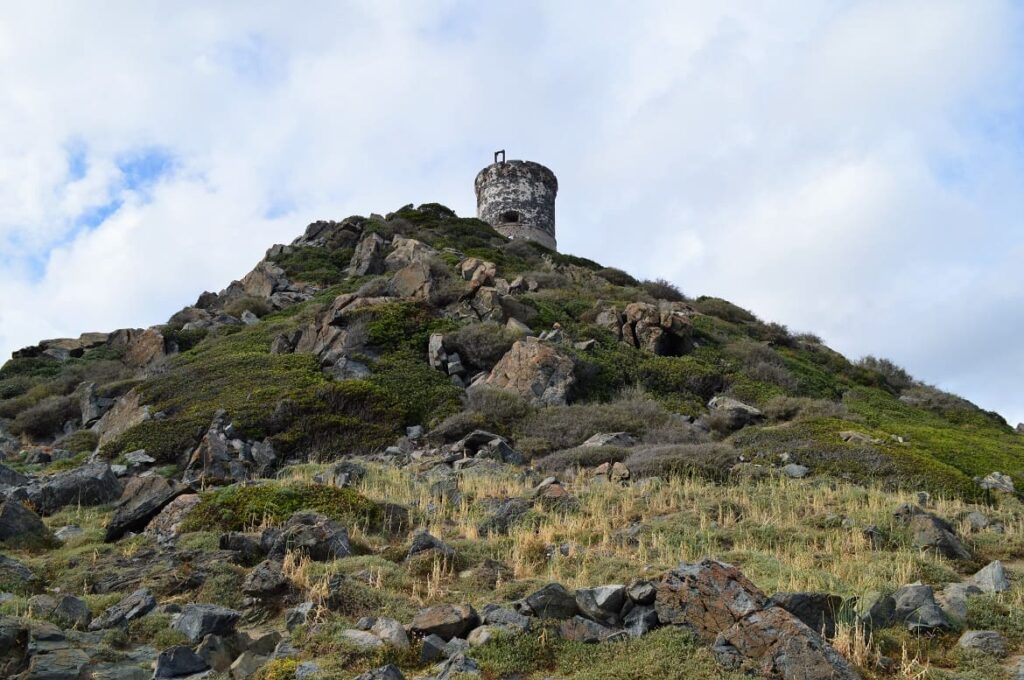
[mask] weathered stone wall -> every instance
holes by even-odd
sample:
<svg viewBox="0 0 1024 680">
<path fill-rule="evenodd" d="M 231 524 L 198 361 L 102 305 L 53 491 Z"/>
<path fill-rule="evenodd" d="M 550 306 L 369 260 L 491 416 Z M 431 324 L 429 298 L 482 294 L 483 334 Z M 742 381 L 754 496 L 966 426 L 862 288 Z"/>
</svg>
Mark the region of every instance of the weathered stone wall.
<svg viewBox="0 0 1024 680">
<path fill-rule="evenodd" d="M 514 160 L 489 165 L 476 176 L 475 185 L 479 218 L 487 222 L 506 237 L 514 239 L 529 239 L 540 243 L 552 249 L 556 249 L 555 228 L 555 202 L 558 186 L 554 172 L 535 162 Z"/>
</svg>

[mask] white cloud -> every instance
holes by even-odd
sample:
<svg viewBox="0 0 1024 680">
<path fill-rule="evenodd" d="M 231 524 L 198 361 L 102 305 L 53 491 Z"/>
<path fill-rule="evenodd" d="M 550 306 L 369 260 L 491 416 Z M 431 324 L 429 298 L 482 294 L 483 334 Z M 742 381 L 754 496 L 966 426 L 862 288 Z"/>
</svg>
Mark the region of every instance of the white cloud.
<svg viewBox="0 0 1024 680">
<path fill-rule="evenodd" d="M 205 289 L 218 289 L 245 273 L 271 243 L 289 241 L 311 220 L 390 210 L 409 202 L 439 201 L 472 214 L 472 177 L 495 147 L 546 163 L 560 176 L 559 237 L 561 248 L 650 277 L 667 276 L 689 292 L 722 295 L 800 330 L 815 330 L 845 353 L 889 355 L 922 377 L 1024 421 L 1024 400 L 1017 385 L 1024 356 L 1016 339 L 1024 329 L 1020 276 L 1024 247 L 1021 137 L 1021 11 L 1014 3 L 895 0 L 884 2 L 677 3 L 524 3 L 508 6 L 459 3 L 305 3 L 301 12 L 273 2 L 238 4 L 119 2 L 100 10 L 84 5 L 6 4 L 0 16 L 0 265 L 0 353 L 46 337 L 160 322 Z M 154 147 L 174 157 L 174 170 L 143 192 L 124 187 L 118 163 L 125 155 Z M 80 229 L 81 217 L 116 198 L 125 203 L 94 230 Z M 69 152 L 84 150 L 87 171 L 74 179 Z"/>
</svg>

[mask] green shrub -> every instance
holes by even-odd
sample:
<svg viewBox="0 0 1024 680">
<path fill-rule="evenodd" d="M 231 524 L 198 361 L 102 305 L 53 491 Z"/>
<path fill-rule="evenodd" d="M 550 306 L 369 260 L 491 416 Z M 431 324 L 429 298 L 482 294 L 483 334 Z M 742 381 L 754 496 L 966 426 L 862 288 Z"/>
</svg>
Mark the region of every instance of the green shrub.
<svg viewBox="0 0 1024 680">
<path fill-rule="evenodd" d="M 483 321 L 462 326 L 454 333 L 445 337 L 446 349 L 457 352 L 465 363 L 479 370 L 490 370 L 512 346 L 519 336 L 501 324 L 493 321 Z"/>
<path fill-rule="evenodd" d="M 647 447 L 634 451 L 624 462 L 634 478 L 653 477 L 667 478 L 672 476 L 693 475 L 715 480 L 723 480 L 727 478 L 729 470 L 738 458 L 738 453 L 729 445 L 708 443 L 706 444 L 689 444 Z"/>
<path fill-rule="evenodd" d="M 321 285 L 331 285 L 339 283 L 346 278 L 346 271 L 355 249 L 347 246 L 335 248 L 305 246 L 293 248 L 288 252 L 274 257 L 272 261 L 284 270 L 289 279 Z"/>
<path fill-rule="evenodd" d="M 626 272 L 620 269 L 612 267 L 607 267 L 596 270 L 595 274 L 605 279 L 610 283 L 617 286 L 630 287 L 638 287 L 642 284 L 632 276 Z"/>
<path fill-rule="evenodd" d="M 578 447 L 553 453 L 543 457 L 535 461 L 535 466 L 542 471 L 554 473 L 565 469 L 594 467 L 606 463 L 623 461 L 631 455 L 633 449 L 610 446 L 589 446 L 587 447 Z"/>
<path fill-rule="evenodd" d="M 368 381 L 381 390 L 400 415 L 396 415 L 397 425 L 410 426 L 420 424 L 429 426 L 441 421 L 459 410 L 461 393 L 444 374 L 431 368 L 423 357 L 408 350 L 404 350 L 385 355 L 371 365 L 373 372 Z M 391 432 L 395 431 L 398 427 L 392 427 Z"/>
<path fill-rule="evenodd" d="M 200 502 L 189 515 L 183 526 L 184 531 L 240 531 L 262 522 L 281 523 L 300 510 L 312 510 L 337 520 L 379 530 L 384 517 L 380 506 L 364 497 L 353 489 L 302 483 L 284 484 L 268 483 L 246 486 L 232 486 L 203 493 Z"/>
<path fill-rule="evenodd" d="M 857 361 L 857 366 L 878 375 L 880 385 L 897 394 L 915 385 L 917 381 L 904 369 L 888 359 L 868 355 Z"/>
<path fill-rule="evenodd" d="M 642 289 L 655 299 L 677 302 L 686 301 L 686 297 L 680 289 L 674 284 L 664 279 L 659 278 L 654 280 L 645 280 L 640 285 Z"/>
<path fill-rule="evenodd" d="M 272 308 L 270 304 L 266 299 L 249 295 L 245 295 L 232 301 L 225 306 L 224 311 L 228 314 L 239 319 L 246 310 L 258 317 L 264 317 L 271 312 Z"/>
<path fill-rule="evenodd" d="M 0 380 L 0 400 L 5 400 L 20 396 L 24 394 L 37 383 L 31 376 L 23 375 L 14 375 L 10 377 Z"/>
<path fill-rule="evenodd" d="M 57 440 L 54 445 L 55 447 L 67 450 L 73 453 L 91 452 L 94 451 L 98 443 L 98 434 L 91 430 L 85 429 L 76 431 Z"/>
<path fill-rule="evenodd" d="M 47 438 L 61 431 L 66 422 L 78 418 L 81 412 L 78 401 L 72 397 L 64 396 L 50 396 L 18 413 L 9 427 L 9 431 L 15 435 L 27 435 L 36 439 L 42 439 Z"/>
</svg>

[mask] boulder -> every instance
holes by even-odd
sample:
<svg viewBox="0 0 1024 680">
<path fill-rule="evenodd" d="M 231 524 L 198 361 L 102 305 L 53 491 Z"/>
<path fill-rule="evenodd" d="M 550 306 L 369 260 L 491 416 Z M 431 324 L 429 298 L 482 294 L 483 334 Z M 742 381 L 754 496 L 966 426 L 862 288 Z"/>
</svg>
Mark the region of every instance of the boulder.
<svg viewBox="0 0 1024 680">
<path fill-rule="evenodd" d="M 708 407 L 715 416 L 723 419 L 726 428 L 732 430 L 739 429 L 745 426 L 759 422 L 763 419 L 762 411 L 730 397 L 722 396 L 716 396 L 709 401 Z"/>
<path fill-rule="evenodd" d="M 565 404 L 568 392 L 575 382 L 573 360 L 549 345 L 542 343 L 536 338 L 528 337 L 516 341 L 511 348 L 497 363 L 484 381 L 488 385 L 518 393 L 535 405 L 556 405 Z"/>
<path fill-rule="evenodd" d="M 637 444 L 637 440 L 630 434 L 626 432 L 615 432 L 613 433 L 596 433 L 580 444 L 580 448 L 587 447 L 601 447 L 605 446 L 626 447 L 630 447 Z"/>
<path fill-rule="evenodd" d="M 989 630 L 968 630 L 963 633 L 958 641 L 958 646 L 963 649 L 984 654 L 986 656 L 1000 659 L 1006 657 L 1008 652 L 1006 639 L 1000 632 Z"/>
<path fill-rule="evenodd" d="M 355 680 L 405 680 L 404 676 L 398 668 L 392 664 L 376 668 L 356 676 Z M 298 680 L 298 674 L 296 674 L 296 680 Z"/>
<path fill-rule="evenodd" d="M 540 618 L 559 619 L 569 619 L 578 614 L 579 610 L 575 596 L 563 586 L 557 583 L 550 583 L 539 590 L 526 597 L 524 601 L 529 613 Z"/>
<path fill-rule="evenodd" d="M 181 532 L 181 527 L 188 515 L 202 500 L 198 494 L 187 493 L 176 497 L 169 503 L 150 521 L 145 530 L 145 534 L 153 537 L 160 543 L 165 544 L 173 542 Z"/>
<path fill-rule="evenodd" d="M 998 491 L 1003 493 L 1012 494 L 1016 493 L 1014 483 L 1011 477 L 1000 472 L 992 472 L 979 480 L 978 483 L 982 489 Z"/>
<path fill-rule="evenodd" d="M 28 680 L 79 680 L 90 660 L 89 655 L 80 649 L 64 646 L 47 652 L 32 655 L 28 669 L 22 677 Z"/>
<path fill-rule="evenodd" d="M 481 619 L 482 623 L 504 631 L 519 633 L 527 631 L 530 627 L 530 618 L 511 609 L 492 605 L 486 605 L 481 612 Z"/>
<path fill-rule="evenodd" d="M 918 583 L 904 586 L 897 590 L 892 596 L 894 603 L 894 621 L 904 622 L 910 631 L 916 633 L 923 633 L 951 629 L 950 623 L 936 601 L 932 587 Z"/>
<path fill-rule="evenodd" d="M 171 626 L 186 636 L 191 643 L 195 644 L 201 640 L 207 635 L 212 634 L 224 636 L 232 634 L 238 621 L 241 616 L 240 612 L 214 604 L 188 604 L 183 607 L 181 612 Z"/>
<path fill-rule="evenodd" d="M 471 605 L 440 604 L 422 609 L 414 617 L 411 627 L 412 632 L 424 636 L 434 634 L 447 641 L 457 637 L 463 638 L 480 623 L 479 616 Z"/>
<path fill-rule="evenodd" d="M 172 479 L 168 479 L 158 475 L 151 475 L 143 477 L 132 477 L 126 485 L 120 501 L 106 528 L 104 542 L 116 541 L 129 532 L 141 532 L 157 514 L 174 499 L 189 490 L 186 486 Z"/>
<path fill-rule="evenodd" d="M 233 447 L 227 432 L 231 422 L 223 410 L 218 410 L 204 436 L 190 454 L 183 475 L 183 481 L 198 485 L 227 484 L 248 479 L 250 475 L 250 463 L 241 459 Z"/>
<path fill-rule="evenodd" d="M 971 582 L 983 592 L 988 593 L 997 593 L 1004 592 L 1010 589 L 1010 583 L 1007 577 L 1005 569 L 1000 561 L 997 560 L 990 563 L 976 573 L 971 578 Z"/>
<path fill-rule="evenodd" d="M 51 541 L 53 537 L 50 531 L 37 514 L 17 500 L 7 500 L 0 503 L 0 543 L 6 547 L 40 545 Z"/>
<path fill-rule="evenodd" d="M 15 487 L 27 485 L 30 481 L 30 478 L 5 465 L 0 464 L 0 487 L 8 486 Z"/>
<path fill-rule="evenodd" d="M 364 235 L 356 245 L 348 267 L 348 275 L 353 276 L 360 276 L 381 274 L 385 271 L 383 253 L 385 244 L 384 240 L 380 235 L 371 232 Z"/>
<path fill-rule="evenodd" d="M 124 626 L 128 623 L 149 613 L 156 605 L 156 600 L 148 589 L 143 588 L 135 591 L 104 611 L 101 615 L 93 620 L 89 626 L 89 630 L 99 630 Z"/>
<path fill-rule="evenodd" d="M 348 629 L 341 632 L 341 635 L 343 639 L 352 645 L 362 650 L 370 650 L 383 647 L 384 643 L 380 638 L 367 631 L 355 629 Z"/>
<path fill-rule="evenodd" d="M 618 626 L 620 618 L 619 614 L 626 600 L 625 587 L 621 585 L 607 585 L 590 588 L 577 589 L 575 593 L 575 600 L 581 613 L 594 621 L 610 626 Z"/>
<path fill-rule="evenodd" d="M 0 588 L 6 589 L 25 590 L 30 588 L 37 580 L 36 575 L 26 566 L 20 562 L 1 553 L 0 554 Z"/>
<path fill-rule="evenodd" d="M 432 298 L 437 286 L 437 282 L 435 274 L 428 262 L 416 262 L 407 265 L 393 274 L 388 286 L 388 292 L 395 297 L 429 300 Z"/>
<path fill-rule="evenodd" d="M 627 633 L 633 637 L 641 637 L 657 627 L 660 622 L 654 606 L 650 605 L 637 605 L 630 608 L 628 607 L 623 610 L 627 612 L 623 617 L 623 625 Z"/>
<path fill-rule="evenodd" d="M 204 637 L 200 644 L 196 647 L 195 651 L 208 665 L 214 671 L 220 673 L 228 672 L 232 663 L 243 650 L 244 642 L 239 635 L 223 636 L 211 634 Z"/>
<path fill-rule="evenodd" d="M 661 623 L 667 625 L 682 625 L 692 629 L 704 642 L 712 642 L 718 634 L 730 628 L 743 618 L 764 608 L 769 599 L 735 567 L 728 564 L 709 559 L 695 564 L 681 564 L 677 569 L 667 573 L 656 584 L 655 608 Z"/>
<path fill-rule="evenodd" d="M 426 552 L 433 552 L 439 556 L 449 560 L 455 558 L 455 550 L 440 540 L 425 531 L 421 531 L 414 535 L 407 555 L 407 559 L 419 554 Z"/>
<path fill-rule="evenodd" d="M 376 620 L 369 631 L 387 644 L 398 649 L 410 649 L 410 641 L 405 629 L 399 621 L 391 618 L 381 617 Z"/>
<path fill-rule="evenodd" d="M 232 680 L 246 680 L 256 674 L 266 663 L 268 659 L 267 656 L 257 654 L 250 650 L 246 650 L 240 654 L 230 666 L 230 673 Z"/>
<path fill-rule="evenodd" d="M 119 498 L 122 492 L 122 485 L 107 463 L 91 463 L 75 469 L 57 473 L 47 478 L 37 486 L 31 487 L 27 490 L 28 498 L 42 516 L 48 516 L 68 505 L 92 506 L 109 503 Z"/>
<path fill-rule="evenodd" d="M 898 520 L 908 525 L 911 535 L 912 545 L 920 550 L 933 552 L 950 559 L 970 559 L 970 553 L 956 535 L 952 526 L 932 513 L 926 512 L 917 507 L 904 504 L 894 514 Z"/>
<path fill-rule="evenodd" d="M 256 565 L 245 578 L 241 590 L 248 595 L 263 597 L 269 596 L 284 590 L 288 584 L 288 580 L 282 572 L 282 562 L 268 559 Z"/>
<path fill-rule="evenodd" d="M 568 640 L 585 643 L 595 643 L 602 642 L 614 637 L 620 637 L 624 635 L 622 630 L 611 628 L 582 616 L 577 615 L 562 622 L 559 629 L 562 636 Z"/>
<path fill-rule="evenodd" d="M 755 662 L 766 676 L 779 677 L 785 680 L 859 680 L 860 676 L 846 660 L 820 636 L 793 615 L 780 607 L 771 606 L 746 615 L 716 637 L 714 644 L 715 655 L 720 657 L 725 650 L 727 656 L 731 653 Z"/>
<path fill-rule="evenodd" d="M 262 540 L 264 544 L 270 546 L 269 551 L 271 557 L 282 557 L 289 551 L 306 553 L 313 561 L 328 561 L 352 555 L 347 529 L 338 522 L 319 513 L 308 511 L 295 512 L 280 528 L 272 528 L 265 531 Z"/>
<path fill-rule="evenodd" d="M 205 660 L 197 654 L 189 647 L 182 645 L 178 645 L 162 651 L 158 656 L 153 677 L 156 680 L 167 678 L 182 678 L 208 670 L 209 666 Z"/>
<path fill-rule="evenodd" d="M 783 474 L 790 478 L 799 479 L 806 477 L 811 470 L 807 467 L 799 464 L 789 463 L 782 468 Z"/>
<path fill-rule="evenodd" d="M 982 593 L 982 590 L 972 583 L 949 583 L 942 592 L 942 607 L 947 617 L 960 624 L 966 621 L 968 613 L 967 600 L 971 597 Z"/>
<path fill-rule="evenodd" d="M 392 239 L 392 249 L 385 259 L 385 268 L 389 271 L 397 271 L 410 264 L 428 263 L 438 254 L 436 250 L 424 243 L 415 239 L 397 236 Z"/>
<path fill-rule="evenodd" d="M 122 361 L 130 368 L 139 369 L 148 368 L 166 356 L 166 345 L 164 335 L 154 327 L 142 330 L 128 330 Z"/>
<path fill-rule="evenodd" d="M 827 593 L 813 592 L 782 592 L 772 595 L 770 603 L 781 607 L 795 616 L 811 629 L 829 639 L 835 636 L 836 622 L 837 615 L 843 607 L 843 597 Z"/>
<path fill-rule="evenodd" d="M 98 447 L 100 448 L 113 441 L 129 429 L 150 419 L 150 407 L 141 403 L 141 392 L 133 389 L 118 399 L 112 407 L 96 423 L 92 428 L 98 435 Z"/>
<path fill-rule="evenodd" d="M 91 622 L 92 616 L 88 605 L 82 600 L 74 596 L 64 595 L 50 613 L 50 617 L 63 628 L 73 628 L 81 630 L 86 630 Z"/>
</svg>

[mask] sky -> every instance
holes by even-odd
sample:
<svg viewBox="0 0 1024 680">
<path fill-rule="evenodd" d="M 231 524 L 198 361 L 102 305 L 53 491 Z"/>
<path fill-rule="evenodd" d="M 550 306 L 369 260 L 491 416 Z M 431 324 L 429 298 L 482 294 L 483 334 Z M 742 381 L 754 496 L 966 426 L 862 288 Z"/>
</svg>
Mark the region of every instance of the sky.
<svg viewBox="0 0 1024 680">
<path fill-rule="evenodd" d="M 161 323 L 205 290 L 219 290 L 251 269 L 271 244 L 291 242 L 310 221 L 392 211 L 408 203 L 441 202 L 463 215 L 474 215 L 473 178 L 497 149 L 548 165 L 558 176 L 558 248 L 646 278 L 668 278 L 689 295 L 719 295 L 796 331 L 812 331 L 852 359 L 869 354 L 891 358 L 922 380 L 964 396 L 1016 424 L 1024 415 L 1024 3 L 998 0 L 767 1 L 763 2 L 530 2 L 161 2 L 141 0 L 83 3 L 8 0 L 0 8 L 0 357 L 45 338 Z"/>
</svg>

